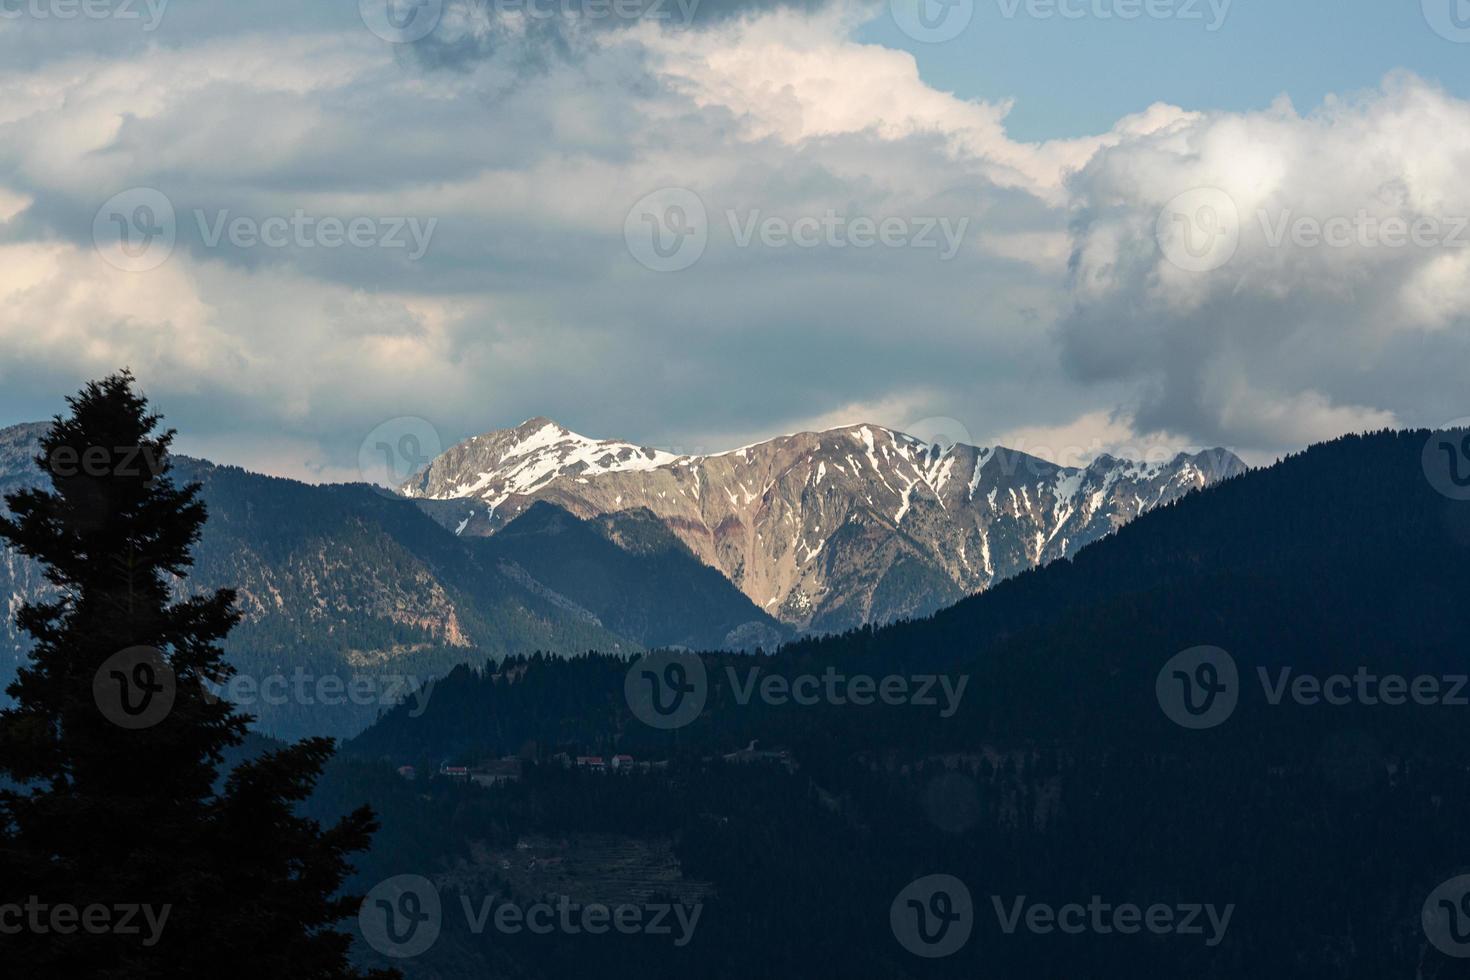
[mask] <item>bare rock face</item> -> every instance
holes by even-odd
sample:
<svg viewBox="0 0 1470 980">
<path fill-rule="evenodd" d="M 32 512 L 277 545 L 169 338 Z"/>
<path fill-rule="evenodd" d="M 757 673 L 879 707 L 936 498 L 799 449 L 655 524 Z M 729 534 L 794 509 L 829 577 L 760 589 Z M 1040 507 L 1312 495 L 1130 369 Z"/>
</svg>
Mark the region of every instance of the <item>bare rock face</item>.
<svg viewBox="0 0 1470 980">
<path fill-rule="evenodd" d="M 588 439 L 542 417 L 477 437 L 450 448 L 400 490 L 460 535 L 492 535 L 539 499 L 586 518 L 645 508 L 706 563 L 720 570 L 758 606 L 799 629 L 830 631 L 928 613 L 1002 579 L 1073 553 L 1144 512 L 1246 469 L 1234 454 L 1218 449 L 1147 464 L 1102 455 L 1084 468 L 1064 467 L 1004 447 L 939 446 L 872 424 L 801 433 L 716 455 L 682 456 L 621 442 Z"/>
</svg>

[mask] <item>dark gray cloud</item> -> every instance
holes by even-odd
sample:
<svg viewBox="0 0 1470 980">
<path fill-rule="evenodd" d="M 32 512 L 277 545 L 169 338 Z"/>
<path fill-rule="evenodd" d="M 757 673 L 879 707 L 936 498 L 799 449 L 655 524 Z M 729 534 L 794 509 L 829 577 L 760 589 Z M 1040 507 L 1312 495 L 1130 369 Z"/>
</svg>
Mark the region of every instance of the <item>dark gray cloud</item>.
<svg viewBox="0 0 1470 980">
<path fill-rule="evenodd" d="M 419 23 L 413 24 L 413 14 L 390 23 L 407 25 L 399 35 L 393 27 L 388 33 L 404 38 L 399 55 L 424 68 L 464 69 L 489 59 L 499 59 L 520 72 L 544 70 L 557 61 L 582 60 L 592 46 L 609 33 L 653 25 L 669 31 L 702 30 L 781 9 L 811 13 L 830 5 L 834 0 L 417 0 Z M 382 0 L 389 4 L 412 4 L 416 0 Z M 417 36 L 431 25 L 427 34 Z"/>
</svg>

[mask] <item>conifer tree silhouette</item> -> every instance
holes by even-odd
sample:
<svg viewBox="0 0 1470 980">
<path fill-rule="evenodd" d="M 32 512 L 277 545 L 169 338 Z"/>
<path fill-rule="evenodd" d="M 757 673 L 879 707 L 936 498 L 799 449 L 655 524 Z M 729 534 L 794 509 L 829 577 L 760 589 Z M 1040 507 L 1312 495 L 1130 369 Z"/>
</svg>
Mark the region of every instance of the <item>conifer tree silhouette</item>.
<svg viewBox="0 0 1470 980">
<path fill-rule="evenodd" d="M 42 440 L 37 463 L 53 487 L 12 493 L 0 518 L 0 538 L 45 567 L 52 597 L 22 606 L 15 621 L 35 641 L 30 659 L 7 690 L 15 702 L 0 718 L 0 816 L 0 903 L 22 907 L 5 921 L 0 953 L 6 975 L 21 977 L 397 977 L 397 972 L 362 973 L 348 964 L 349 937 L 332 927 L 356 910 L 356 899 L 337 894 L 349 870 L 348 855 L 366 848 L 377 822 L 365 806 L 326 829 L 296 814 L 334 749 L 331 739 L 312 738 L 241 764 L 220 780 L 224 751 L 241 744 L 250 720 L 209 690 L 232 676 L 219 645 L 239 619 L 233 589 L 191 596 L 182 589 L 206 515 L 197 484 L 177 488 L 168 475 L 173 430 L 157 431 L 159 420 L 126 370 L 83 387 Z"/>
</svg>

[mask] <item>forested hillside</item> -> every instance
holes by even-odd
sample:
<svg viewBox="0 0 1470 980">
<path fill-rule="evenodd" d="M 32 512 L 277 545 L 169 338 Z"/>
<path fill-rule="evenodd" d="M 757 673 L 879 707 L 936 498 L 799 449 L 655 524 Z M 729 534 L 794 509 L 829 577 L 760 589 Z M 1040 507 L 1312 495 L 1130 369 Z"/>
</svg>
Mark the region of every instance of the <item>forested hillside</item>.
<svg viewBox="0 0 1470 980">
<path fill-rule="evenodd" d="M 641 957 L 634 942 L 624 960 L 597 944 L 599 975 L 736 977 L 784 967 L 788 975 L 923 976 L 1137 976 L 1455 977 L 1458 965 L 1427 945 L 1419 912 L 1436 885 L 1470 868 L 1470 751 L 1465 744 L 1464 636 L 1470 635 L 1470 514 L 1427 484 L 1419 460 L 1428 432 L 1345 437 L 1156 511 L 1087 550 L 922 621 L 799 643 L 761 660 L 705 656 L 708 702 L 694 723 L 660 732 L 634 718 L 623 696 L 624 665 L 604 656 L 455 672 L 420 718 L 398 709 L 348 746 L 360 792 L 377 765 L 520 754 L 529 761 L 522 781 L 492 790 L 446 784 L 408 795 L 454 830 L 428 873 L 440 873 L 487 841 L 536 834 L 616 833 L 673 840 L 685 878 L 712 884 L 698 935 L 679 955 Z M 1006 932 L 992 901 L 1087 902 L 1095 894 L 1110 902 L 1234 905 L 1224 937 Z M 915 704 L 741 704 L 741 691 L 752 665 L 764 674 L 941 675 L 967 684 L 953 714 Z M 887 927 L 890 902 L 909 881 L 938 872 L 966 881 L 974 900 L 974 936 L 960 953 L 931 962 L 908 955 Z M 1171 658 L 1202 645 L 1224 649 L 1237 670 L 1233 712 L 1209 728 L 1185 729 L 1166 710 Z M 666 764 L 624 776 L 563 767 L 554 755 L 617 752 Z M 593 966 L 570 945 L 515 958 L 528 977 Z M 444 947 L 462 956 L 516 957 L 517 944 L 447 932 Z M 495 889 L 497 872 L 443 877 L 445 888 Z M 721 759 L 755 739 L 786 757 Z M 437 968 L 433 952 L 407 964 L 410 977 Z M 403 869 L 388 853 L 371 873 Z M 390 834 L 396 805 L 381 806 Z M 1349 692 L 1339 705 L 1321 691 Z"/>
</svg>

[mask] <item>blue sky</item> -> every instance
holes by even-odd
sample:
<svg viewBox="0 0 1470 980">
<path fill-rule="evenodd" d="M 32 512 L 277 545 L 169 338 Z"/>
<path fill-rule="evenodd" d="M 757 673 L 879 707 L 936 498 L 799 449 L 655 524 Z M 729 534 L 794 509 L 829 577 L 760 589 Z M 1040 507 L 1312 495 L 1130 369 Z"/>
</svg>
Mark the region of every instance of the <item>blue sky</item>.
<svg viewBox="0 0 1470 980">
<path fill-rule="evenodd" d="M 1159 9 L 1198 10 L 1199 19 L 1099 19 L 1089 11 L 1116 9 L 1116 0 L 1071 0 L 1070 9 L 1090 12 L 1076 19 L 1030 17 L 1023 2 L 1011 18 L 1012 0 L 975 0 L 971 20 L 958 38 L 938 43 L 919 43 L 902 32 L 891 17 L 881 16 L 860 30 L 858 39 L 910 51 L 918 60 L 921 77 L 932 86 L 969 98 L 1016 101 L 1007 126 L 1014 139 L 1044 140 L 1106 131 L 1116 119 L 1160 101 L 1197 109 L 1237 111 L 1262 108 L 1283 92 L 1303 111 L 1320 104 L 1325 96 L 1374 88 L 1391 70 L 1410 69 L 1462 97 L 1470 95 L 1470 45 L 1451 42 L 1433 31 L 1418 0 L 1236 0 L 1227 7 L 1219 30 L 1206 29 L 1215 17 L 1207 0 L 1180 0 Z"/>
</svg>

